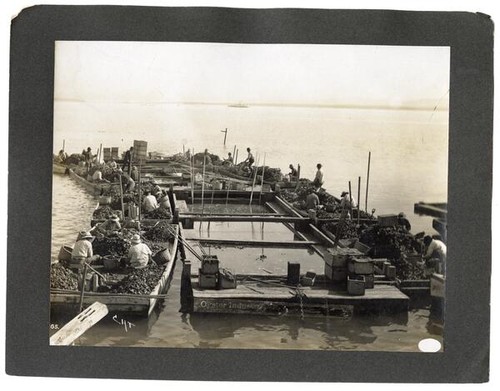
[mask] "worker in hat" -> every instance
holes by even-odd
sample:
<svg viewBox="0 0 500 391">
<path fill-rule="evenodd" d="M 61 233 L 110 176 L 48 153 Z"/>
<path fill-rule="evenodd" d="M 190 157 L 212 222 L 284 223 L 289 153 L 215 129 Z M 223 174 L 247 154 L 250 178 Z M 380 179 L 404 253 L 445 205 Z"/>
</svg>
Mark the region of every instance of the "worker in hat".
<svg viewBox="0 0 500 391">
<path fill-rule="evenodd" d="M 151 259 L 152 253 L 151 249 L 144 243 L 143 244 L 140 237 L 137 233 L 131 237 L 131 246 L 128 252 L 128 257 L 130 261 L 131 266 L 137 269 L 141 269 L 146 267 Z"/>
<path fill-rule="evenodd" d="M 121 230 L 121 225 L 118 216 L 113 214 L 109 216 L 107 220 L 103 222 L 98 224 L 91 229 L 90 232 L 94 234 L 100 234 L 105 236 L 115 232 L 117 232 Z"/>
<path fill-rule="evenodd" d="M 81 231 L 78 235 L 77 240 L 72 251 L 70 264 L 69 266 L 70 268 L 80 270 L 85 263 L 91 263 L 99 260 L 102 258 L 98 255 L 94 255 L 93 252 L 92 241 L 96 238 L 88 231 Z"/>
<path fill-rule="evenodd" d="M 130 175 L 132 179 L 136 182 L 140 181 L 139 180 L 139 173 L 137 167 L 138 166 L 134 166 L 133 165 L 132 170 Z"/>
<path fill-rule="evenodd" d="M 403 228 L 407 231 L 410 231 L 411 229 L 411 225 L 409 221 L 406 217 L 406 215 L 402 212 L 401 211 L 398 215 L 397 225 Z"/>
<path fill-rule="evenodd" d="M 341 194 L 341 202 L 340 206 L 343 208 L 356 208 L 357 206 L 355 199 L 347 191 L 343 191 Z"/>
</svg>

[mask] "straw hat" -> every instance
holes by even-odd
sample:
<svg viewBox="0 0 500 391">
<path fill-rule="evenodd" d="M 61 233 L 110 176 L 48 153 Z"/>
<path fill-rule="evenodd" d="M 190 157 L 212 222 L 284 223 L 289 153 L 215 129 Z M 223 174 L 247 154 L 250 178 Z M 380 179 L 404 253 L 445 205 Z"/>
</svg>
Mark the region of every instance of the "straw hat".
<svg viewBox="0 0 500 391">
<path fill-rule="evenodd" d="M 80 231 L 79 234 L 79 239 L 77 240 L 85 240 L 83 239 L 93 240 L 95 237 L 90 234 L 90 232 L 86 231 Z"/>
<path fill-rule="evenodd" d="M 131 240 L 131 244 L 134 245 L 141 243 L 140 235 L 136 234 L 132 236 Z"/>
</svg>

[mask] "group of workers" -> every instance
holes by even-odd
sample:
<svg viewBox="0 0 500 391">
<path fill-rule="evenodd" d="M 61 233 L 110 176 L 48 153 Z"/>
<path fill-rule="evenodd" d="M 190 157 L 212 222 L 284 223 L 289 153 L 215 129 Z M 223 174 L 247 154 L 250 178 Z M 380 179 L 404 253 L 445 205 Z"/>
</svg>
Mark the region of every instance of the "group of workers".
<svg viewBox="0 0 500 391">
<path fill-rule="evenodd" d="M 69 267 L 76 272 L 81 272 L 85 264 L 91 264 L 100 261 L 103 257 L 97 254 L 94 254 L 92 244 L 96 237 L 89 231 L 81 231 L 78 235 L 77 240 L 72 251 Z M 138 269 L 145 268 L 152 260 L 152 252 L 148 245 L 142 242 L 140 235 L 134 234 L 130 240 L 130 246 L 127 255 L 128 264 L 133 268 Z"/>
</svg>

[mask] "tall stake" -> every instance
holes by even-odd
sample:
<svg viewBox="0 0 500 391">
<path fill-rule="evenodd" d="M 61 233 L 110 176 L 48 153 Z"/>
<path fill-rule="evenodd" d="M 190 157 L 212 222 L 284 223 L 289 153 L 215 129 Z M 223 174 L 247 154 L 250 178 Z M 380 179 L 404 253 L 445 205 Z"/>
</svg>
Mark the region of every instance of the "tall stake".
<svg viewBox="0 0 500 391">
<path fill-rule="evenodd" d="M 224 146 L 226 146 L 226 142 L 227 134 L 228 131 L 226 127 L 224 131 L 220 131 L 224 133 L 225 133 L 224 140 Z"/>
<path fill-rule="evenodd" d="M 365 204 L 365 211 L 367 214 L 368 210 L 367 206 L 368 202 L 368 198 L 369 182 L 370 167 L 371 157 L 371 151 L 370 151 L 368 156 L 368 160 L 367 177 L 366 187 Z"/>
<path fill-rule="evenodd" d="M 141 212 L 141 206 L 142 202 L 141 191 L 142 186 L 141 185 L 141 181 L 142 177 L 141 172 L 142 167 L 141 166 L 141 161 L 139 161 L 139 166 L 138 179 L 139 185 L 138 183 L 139 203 L 139 207 L 138 218 L 139 226 L 140 228 Z"/>
<path fill-rule="evenodd" d="M 65 150 L 65 139 L 63 139 L 63 148 L 62 148 L 64 152 Z"/>
<path fill-rule="evenodd" d="M 125 219 L 124 207 L 123 196 L 122 178 L 122 177 L 121 173 L 119 176 L 120 190 L 121 209 L 122 211 L 122 218 Z"/>
<path fill-rule="evenodd" d="M 191 201 L 193 205 L 194 203 L 194 185 L 193 170 L 193 166 L 192 157 L 190 157 L 189 160 L 190 165 L 191 187 Z"/>
<path fill-rule="evenodd" d="M 205 180 L 205 172 L 206 158 L 206 154 L 204 154 L 203 165 L 202 185 L 202 192 L 201 196 L 202 200 L 201 199 L 202 204 L 202 208 L 201 219 L 202 221 L 204 210 L 204 198 Z M 201 226 L 201 220 L 200 222 L 200 228 Z"/>
<path fill-rule="evenodd" d="M 234 159 L 234 164 L 236 165 L 237 164 L 238 152 L 240 150 L 236 149 L 236 155 Z"/>
<path fill-rule="evenodd" d="M 259 196 L 259 205 L 261 202 L 261 198 L 263 190 L 263 185 L 264 179 L 265 169 L 266 153 L 264 153 L 263 167 L 262 172 L 261 184 L 261 188 Z"/>
<path fill-rule="evenodd" d="M 251 206 L 253 197 L 255 182 L 256 182 L 256 178 L 258 169 L 258 165 L 261 157 L 257 156 L 257 160 L 255 169 L 254 178 L 253 180 L 251 194 L 250 201 L 249 205 Z"/>
<path fill-rule="evenodd" d="M 351 220 L 353 215 L 352 196 L 351 185 L 351 181 L 348 182 L 349 192 L 350 209 L 350 214 L 351 218 Z"/>
<path fill-rule="evenodd" d="M 358 187 L 357 198 L 358 202 L 357 209 L 357 223 L 359 226 L 360 220 L 360 190 L 361 182 L 361 178 L 359 175 L 358 180 Z"/>
<path fill-rule="evenodd" d="M 235 161 L 236 145 L 234 145 L 232 157 L 233 157 L 233 166 L 236 162 Z"/>
</svg>

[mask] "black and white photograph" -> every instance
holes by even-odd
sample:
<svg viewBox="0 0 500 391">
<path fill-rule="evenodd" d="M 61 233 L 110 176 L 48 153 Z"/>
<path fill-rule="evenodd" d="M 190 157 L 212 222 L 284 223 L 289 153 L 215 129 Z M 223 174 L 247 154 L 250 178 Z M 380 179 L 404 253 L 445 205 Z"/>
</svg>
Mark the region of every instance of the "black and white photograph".
<svg viewBox="0 0 500 391">
<path fill-rule="evenodd" d="M 8 139 L 0 145 L 5 147 L 7 208 L 5 282 L 5 375 L 18 384 L 79 389 L 116 387 L 124 390 L 161 380 L 169 387 L 277 387 L 281 383 L 290 389 L 337 386 L 391 390 L 403 383 L 486 383 L 495 360 L 496 284 L 493 273 L 495 212 L 493 173 L 493 18 L 484 3 L 444 5 L 436 3 L 422 10 L 386 2 L 365 8 L 283 4 L 275 0 L 264 5 L 163 4 L 29 5 L 10 9 L 9 79 L 3 90 L 8 97 Z"/>
<path fill-rule="evenodd" d="M 53 150 L 49 345 L 128 347 L 406 352 L 443 352 L 447 347 L 443 331 L 446 310 L 448 163 L 449 152 L 450 46 L 437 46 L 105 41 L 55 41 L 54 65 Z"/>
</svg>

